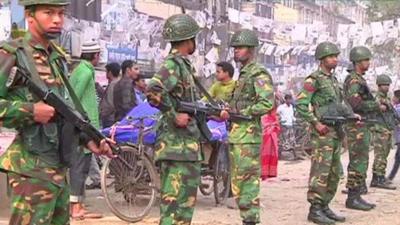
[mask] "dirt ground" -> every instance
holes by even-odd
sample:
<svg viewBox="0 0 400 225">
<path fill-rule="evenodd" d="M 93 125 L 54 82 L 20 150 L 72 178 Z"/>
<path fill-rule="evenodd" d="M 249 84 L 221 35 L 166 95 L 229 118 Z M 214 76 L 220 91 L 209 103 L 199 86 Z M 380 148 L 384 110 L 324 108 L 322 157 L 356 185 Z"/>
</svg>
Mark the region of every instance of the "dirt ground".
<svg viewBox="0 0 400 225">
<path fill-rule="evenodd" d="M 310 164 L 308 159 L 301 161 L 280 161 L 278 172 L 279 176 L 262 183 L 261 197 L 262 209 L 261 217 L 262 221 L 261 225 L 302 225 L 313 224 L 306 221 L 306 217 L 308 212 L 309 205 L 306 200 L 307 182 Z M 345 209 L 344 204 L 346 196 L 340 192 L 344 187 L 344 178 L 341 183 L 337 194 L 330 207 L 337 212 L 346 216 L 348 220 L 342 224 L 365 225 L 400 225 L 400 189 L 393 191 L 389 191 L 371 188 L 365 198 L 370 201 L 377 204 L 377 208 L 369 212 L 364 212 Z M 237 210 L 228 209 L 226 206 L 215 207 L 214 196 L 204 196 L 199 193 L 198 202 L 196 206 L 193 222 L 193 225 L 241 225 L 241 221 Z M 124 225 L 129 224 L 120 220 L 110 212 L 99 190 L 88 192 L 87 204 L 89 209 L 104 213 L 105 217 L 100 220 L 95 220 L 73 221 L 71 225 Z M 158 208 L 156 205 L 145 220 L 135 223 L 141 225 L 154 225 L 158 224 Z M 8 212 L 7 208 L 0 210 L 0 224 L 7 224 Z M 391 151 L 388 169 L 391 168 L 395 151 Z M 342 158 L 343 164 L 346 168 L 348 160 L 347 153 L 345 153 Z M 394 181 L 400 187 L 400 174 Z"/>
</svg>

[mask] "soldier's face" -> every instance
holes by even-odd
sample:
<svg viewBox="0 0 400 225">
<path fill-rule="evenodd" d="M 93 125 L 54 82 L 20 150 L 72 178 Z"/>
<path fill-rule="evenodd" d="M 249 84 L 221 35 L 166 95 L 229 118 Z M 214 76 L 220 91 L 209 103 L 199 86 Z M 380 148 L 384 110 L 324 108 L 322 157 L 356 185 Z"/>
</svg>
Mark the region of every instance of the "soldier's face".
<svg viewBox="0 0 400 225">
<path fill-rule="evenodd" d="M 359 66 L 361 70 L 366 71 L 369 69 L 370 65 L 370 61 L 368 58 L 367 60 L 363 60 L 359 62 L 358 61 L 358 66 Z"/>
<path fill-rule="evenodd" d="M 245 62 L 249 60 L 252 56 L 252 50 L 250 48 L 246 47 L 242 46 L 244 47 L 234 47 L 234 60 L 237 62 Z"/>
<path fill-rule="evenodd" d="M 338 63 L 338 55 L 330 55 L 332 56 L 328 56 L 323 59 L 322 62 L 325 67 L 329 69 L 333 69 L 336 68 L 336 67 Z"/>
<path fill-rule="evenodd" d="M 26 17 L 31 31 L 36 32 L 39 34 L 43 35 L 46 33 L 61 33 L 64 23 L 65 7 L 61 6 L 39 5 L 32 11 L 26 10 Z"/>
<path fill-rule="evenodd" d="M 389 89 L 390 86 L 388 85 L 379 85 L 378 87 L 379 91 L 383 92 L 384 93 L 388 93 Z"/>
<path fill-rule="evenodd" d="M 189 40 L 188 43 L 188 51 L 189 55 L 192 55 L 194 53 L 196 49 L 196 45 L 195 38 L 193 38 Z"/>
</svg>

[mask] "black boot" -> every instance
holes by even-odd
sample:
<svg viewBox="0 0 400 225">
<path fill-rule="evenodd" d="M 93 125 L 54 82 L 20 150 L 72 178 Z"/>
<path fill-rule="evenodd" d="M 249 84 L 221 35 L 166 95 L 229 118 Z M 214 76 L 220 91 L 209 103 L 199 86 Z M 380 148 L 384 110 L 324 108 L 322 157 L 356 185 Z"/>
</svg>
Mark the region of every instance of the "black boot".
<svg viewBox="0 0 400 225">
<path fill-rule="evenodd" d="M 346 202 L 346 208 L 353 209 L 357 210 L 368 211 L 374 208 L 374 207 L 363 200 L 360 195 L 360 187 L 352 189 L 349 189 L 348 196 Z"/>
<path fill-rule="evenodd" d="M 378 179 L 378 187 L 376 188 L 380 188 L 390 190 L 396 190 L 396 187 L 393 185 L 387 180 L 386 180 L 385 176 L 379 176 Z"/>
<path fill-rule="evenodd" d="M 368 191 L 367 185 L 365 179 L 360 189 L 360 193 L 361 195 L 365 195 L 369 192 Z"/>
<path fill-rule="evenodd" d="M 317 224 L 324 225 L 331 225 L 335 224 L 335 221 L 331 219 L 325 214 L 322 206 L 318 204 L 314 204 L 312 205 L 311 205 L 308 216 L 308 220 Z"/>
<path fill-rule="evenodd" d="M 255 222 L 251 222 L 243 221 L 243 225 L 256 225 L 256 223 Z"/>
<path fill-rule="evenodd" d="M 324 206 L 323 209 L 324 214 L 330 219 L 334 220 L 335 221 L 341 222 L 345 222 L 345 217 L 338 215 L 332 211 L 329 207 L 330 206 Z"/>
<path fill-rule="evenodd" d="M 377 176 L 374 172 L 373 175 L 371 182 L 370 187 L 378 187 L 379 183 L 379 180 L 378 177 L 379 179 L 378 174 Z"/>
</svg>

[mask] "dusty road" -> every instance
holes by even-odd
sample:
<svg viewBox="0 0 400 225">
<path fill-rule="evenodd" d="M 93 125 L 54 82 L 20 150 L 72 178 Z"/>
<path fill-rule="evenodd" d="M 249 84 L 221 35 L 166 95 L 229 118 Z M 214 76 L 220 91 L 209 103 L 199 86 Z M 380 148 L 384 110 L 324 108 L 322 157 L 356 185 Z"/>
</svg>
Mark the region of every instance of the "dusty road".
<svg viewBox="0 0 400 225">
<path fill-rule="evenodd" d="M 262 225 L 303 225 L 312 224 L 307 222 L 306 217 L 309 205 L 306 199 L 306 191 L 309 167 L 309 160 L 295 162 L 279 161 L 279 177 L 267 181 L 262 183 L 262 191 L 261 201 L 263 206 L 262 213 Z M 364 212 L 349 210 L 344 207 L 345 196 L 339 192 L 344 188 L 344 180 L 342 180 L 336 197 L 332 203 L 331 207 L 338 212 L 347 216 L 347 222 L 343 224 L 364 225 L 400 225 L 400 189 L 393 191 L 389 191 L 377 189 L 370 189 L 370 193 L 365 198 L 378 205 L 376 209 L 370 212 Z M 238 211 L 229 209 L 224 206 L 215 207 L 213 196 L 204 197 L 199 192 L 199 197 L 193 221 L 193 225 L 241 225 Z M 98 220 L 72 221 L 72 225 L 124 225 L 128 224 L 115 217 L 108 209 L 104 200 L 99 191 L 89 191 L 87 202 L 89 209 L 104 212 L 105 218 Z M 158 208 L 154 207 L 150 215 L 143 221 L 136 223 L 142 225 L 156 225 L 158 221 Z M 7 208 L 0 210 L 0 224 L 7 224 L 8 213 Z M 343 166 L 347 166 L 348 158 L 347 153 L 343 155 Z M 389 168 L 391 168 L 394 151 L 391 151 Z M 395 183 L 400 187 L 400 175 L 395 179 Z"/>
</svg>

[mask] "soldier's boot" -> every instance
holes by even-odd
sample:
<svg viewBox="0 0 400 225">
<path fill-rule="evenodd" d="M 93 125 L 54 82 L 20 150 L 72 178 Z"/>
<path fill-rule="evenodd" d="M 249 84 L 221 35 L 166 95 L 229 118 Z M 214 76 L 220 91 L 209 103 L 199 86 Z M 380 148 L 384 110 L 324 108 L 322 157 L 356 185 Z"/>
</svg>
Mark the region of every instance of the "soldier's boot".
<svg viewBox="0 0 400 225">
<path fill-rule="evenodd" d="M 256 225 L 256 223 L 254 222 L 243 221 L 243 225 Z"/>
<path fill-rule="evenodd" d="M 338 215 L 331 210 L 328 205 L 327 205 L 323 207 L 323 211 L 326 216 L 330 219 L 334 220 L 335 221 L 341 222 L 345 222 L 346 218 L 343 216 Z"/>
<path fill-rule="evenodd" d="M 379 176 L 378 179 L 378 187 L 376 188 L 380 188 L 390 190 L 395 190 L 397 189 L 396 186 L 392 185 L 391 182 L 388 181 L 385 177 L 386 176 Z"/>
<path fill-rule="evenodd" d="M 348 196 L 346 202 L 346 208 L 353 209 L 357 210 L 368 211 L 374 208 L 371 204 L 369 204 L 361 198 L 360 193 L 360 188 L 349 188 L 348 191 Z"/>
<path fill-rule="evenodd" d="M 361 195 L 365 195 L 369 192 L 368 191 L 367 185 L 365 179 L 362 186 L 361 185 L 360 193 Z"/>
<path fill-rule="evenodd" d="M 324 225 L 331 225 L 335 224 L 335 221 L 329 218 L 325 213 L 322 206 L 318 204 L 314 204 L 312 205 L 311 205 L 307 219 L 312 222 L 317 224 Z"/>
<path fill-rule="evenodd" d="M 373 176 L 371 182 L 370 187 L 378 187 L 379 181 L 379 176 L 374 173 L 373 172 Z"/>
</svg>

